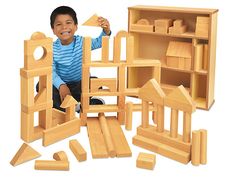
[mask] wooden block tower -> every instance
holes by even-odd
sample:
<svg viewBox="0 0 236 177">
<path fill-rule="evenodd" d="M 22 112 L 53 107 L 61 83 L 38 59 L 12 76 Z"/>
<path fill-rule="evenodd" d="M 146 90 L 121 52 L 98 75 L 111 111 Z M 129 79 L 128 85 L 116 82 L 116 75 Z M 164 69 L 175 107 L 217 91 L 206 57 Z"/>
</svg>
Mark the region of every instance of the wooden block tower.
<svg viewBox="0 0 236 177">
<path fill-rule="evenodd" d="M 171 93 L 166 96 L 165 95 L 160 86 L 154 79 L 150 79 L 139 91 L 139 96 L 142 100 L 142 122 L 141 126 L 137 130 L 137 135 L 133 139 L 133 144 L 160 154 L 172 159 L 180 162 L 186 164 L 191 160 L 191 116 L 192 112 L 196 110 L 196 105 L 183 86 L 176 87 Z M 157 119 L 157 128 L 149 124 L 149 112 L 148 105 L 149 107 L 149 102 L 153 102 L 155 109 L 154 111 L 156 115 Z M 164 129 L 164 107 L 167 106 L 171 108 L 170 131 Z M 178 115 L 179 111 L 183 111 L 183 135 L 178 134 Z M 203 146 L 202 151 L 203 161 L 205 161 L 206 151 L 205 138 L 203 138 Z M 195 151 L 197 154 L 198 150 Z"/>
<path fill-rule="evenodd" d="M 42 137 L 43 130 L 50 128 L 52 125 L 52 104 L 53 106 L 52 97 L 52 45 L 53 39 L 46 37 L 42 32 L 36 32 L 32 34 L 32 35 L 30 40 L 24 40 L 24 68 L 20 68 L 21 84 L 21 138 L 27 142 L 31 142 Z M 38 47 L 42 47 L 44 53 L 40 59 L 36 60 L 34 56 L 34 52 Z M 35 96 L 34 92 L 34 78 L 39 76 L 39 91 Z M 35 111 L 39 113 L 38 118 L 38 126 L 34 126 L 34 115 Z"/>
</svg>

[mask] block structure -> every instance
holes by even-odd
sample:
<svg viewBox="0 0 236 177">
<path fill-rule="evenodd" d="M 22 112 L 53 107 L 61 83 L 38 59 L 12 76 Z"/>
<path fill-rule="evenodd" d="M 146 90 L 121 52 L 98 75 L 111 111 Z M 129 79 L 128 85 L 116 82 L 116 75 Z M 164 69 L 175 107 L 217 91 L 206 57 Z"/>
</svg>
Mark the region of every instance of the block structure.
<svg viewBox="0 0 236 177">
<path fill-rule="evenodd" d="M 42 32 L 33 33 L 30 40 L 24 40 L 24 68 L 20 68 L 21 84 L 21 138 L 27 142 L 31 142 L 42 137 L 43 130 L 50 128 L 52 125 L 52 45 L 53 39 L 46 37 Z M 43 54 L 40 59 L 36 60 L 34 56 L 34 51 L 39 47 L 43 47 Z M 38 93 L 34 96 L 34 78 L 39 76 L 39 89 Z M 38 126 L 34 126 L 34 115 L 35 111 L 39 113 L 38 118 Z"/>
<path fill-rule="evenodd" d="M 176 88 L 166 96 L 158 83 L 155 79 L 150 79 L 139 91 L 139 98 L 141 98 L 143 103 L 142 108 L 142 121 L 141 126 L 137 128 L 137 135 L 133 139 L 133 144 L 151 151 L 155 152 L 172 159 L 182 163 L 187 164 L 191 159 L 196 163 L 194 164 L 200 163 L 200 141 L 194 138 L 193 142 L 197 142 L 192 145 L 191 140 L 191 117 L 192 113 L 196 110 L 196 104 L 182 85 Z M 170 130 L 165 130 L 164 127 L 165 120 L 164 111 L 165 107 L 171 107 Z M 149 102 L 152 102 L 155 108 L 154 110 L 154 114 L 156 118 L 157 127 L 149 124 Z M 202 162 L 206 164 L 206 132 L 202 131 L 202 135 L 203 139 L 202 144 Z M 178 117 L 180 110 L 183 112 L 183 133 L 181 136 L 178 132 L 179 116 Z M 196 156 L 198 160 L 194 160 Z M 199 137 L 200 139 L 200 132 Z"/>
</svg>

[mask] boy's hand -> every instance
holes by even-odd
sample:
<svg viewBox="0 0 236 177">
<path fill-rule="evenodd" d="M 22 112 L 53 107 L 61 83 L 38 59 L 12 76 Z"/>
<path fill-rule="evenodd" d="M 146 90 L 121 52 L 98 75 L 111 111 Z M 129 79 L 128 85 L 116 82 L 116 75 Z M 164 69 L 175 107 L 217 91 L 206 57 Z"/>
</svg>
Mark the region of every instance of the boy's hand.
<svg viewBox="0 0 236 177">
<path fill-rule="evenodd" d="M 67 85 L 65 84 L 61 84 L 63 85 L 60 85 L 59 89 L 60 99 L 61 97 L 61 101 L 62 103 L 64 99 L 67 95 L 71 95 L 71 93 Z"/>
<path fill-rule="evenodd" d="M 109 22 L 106 18 L 100 17 L 98 17 L 98 21 L 100 26 L 103 28 L 104 32 L 108 35 L 110 35 L 111 30 L 110 32 L 110 26 Z"/>
</svg>

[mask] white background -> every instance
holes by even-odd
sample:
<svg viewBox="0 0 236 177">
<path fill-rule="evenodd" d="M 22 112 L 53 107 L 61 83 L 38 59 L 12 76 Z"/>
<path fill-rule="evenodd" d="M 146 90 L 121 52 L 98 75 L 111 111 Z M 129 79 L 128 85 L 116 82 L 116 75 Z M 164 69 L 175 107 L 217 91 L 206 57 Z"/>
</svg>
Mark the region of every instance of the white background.
<svg viewBox="0 0 236 177">
<path fill-rule="evenodd" d="M 1 1 L 0 10 L 0 34 L 1 38 L 0 47 L 0 59 L 1 63 L 0 74 L 1 83 L 0 90 L 0 121 L 0 176 L 33 176 L 37 177 L 48 176 L 134 176 L 156 176 L 207 177 L 219 175 L 220 176 L 235 176 L 235 159 L 236 155 L 235 136 L 235 101 L 236 97 L 235 93 L 236 89 L 235 84 L 235 34 L 235 7 L 230 0 L 122 0 L 64 0 L 21 0 L 15 1 L 11 0 Z M 193 129 L 204 128 L 208 130 L 208 164 L 197 167 L 191 165 L 191 163 L 185 165 L 158 155 L 156 167 L 153 171 L 139 169 L 135 167 L 135 163 L 138 153 L 146 150 L 133 146 L 131 142 L 132 138 L 136 133 L 135 127 L 132 132 L 124 131 L 133 153 L 132 158 L 124 158 L 92 159 L 86 129 L 82 126 L 81 133 L 46 148 L 41 145 L 41 139 L 30 144 L 34 148 L 42 154 L 41 159 L 51 159 L 54 152 L 64 150 L 68 154 L 70 162 L 70 171 L 65 172 L 57 171 L 38 171 L 34 170 L 34 160 L 16 167 L 12 167 L 9 163 L 16 152 L 23 142 L 20 138 L 20 85 L 19 68 L 23 67 L 23 41 L 30 38 L 31 34 L 36 31 L 42 31 L 48 36 L 55 38 L 52 33 L 49 24 L 49 17 L 53 9 L 60 5 L 68 5 L 72 7 L 76 10 L 80 24 L 86 19 L 94 13 L 96 13 L 109 19 L 114 36 L 118 30 L 127 29 L 127 7 L 139 4 L 148 5 L 169 6 L 202 7 L 219 9 L 216 71 L 215 94 L 215 103 L 210 111 L 197 110 L 193 115 Z M 82 163 L 78 163 L 71 152 L 68 147 L 68 141 L 73 138 L 77 138 L 87 151 L 88 155 L 87 161 Z M 89 29 L 84 27 L 79 27 L 78 34 L 97 36 L 101 31 L 96 28 Z M 134 127 L 139 126 L 141 117 L 139 113 L 134 115 Z"/>
</svg>

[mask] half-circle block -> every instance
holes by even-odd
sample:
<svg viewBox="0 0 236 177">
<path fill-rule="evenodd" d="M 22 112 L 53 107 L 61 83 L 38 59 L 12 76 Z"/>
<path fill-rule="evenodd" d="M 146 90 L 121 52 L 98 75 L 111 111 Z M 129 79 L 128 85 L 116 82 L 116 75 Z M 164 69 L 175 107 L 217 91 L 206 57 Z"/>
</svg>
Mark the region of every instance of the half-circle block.
<svg viewBox="0 0 236 177">
<path fill-rule="evenodd" d="M 112 92 L 116 92 L 117 90 L 117 86 L 116 81 L 117 83 L 116 79 L 110 78 L 97 78 L 95 79 L 91 79 L 90 82 L 90 90 L 92 93 L 95 92 L 99 92 L 99 88 L 104 86 L 109 88 L 109 91 Z"/>
</svg>

